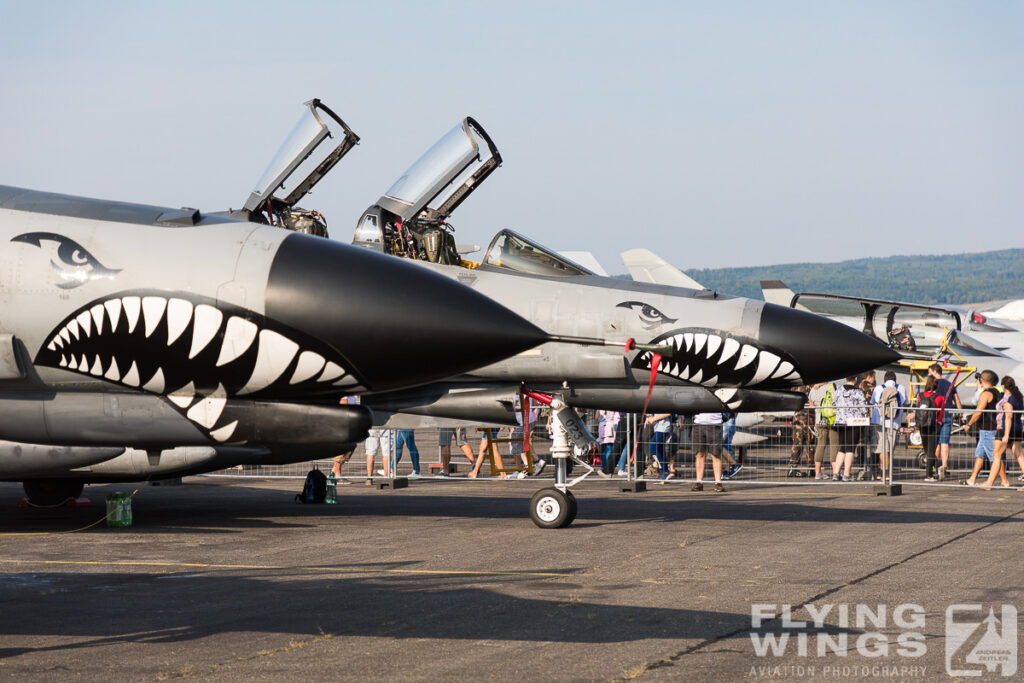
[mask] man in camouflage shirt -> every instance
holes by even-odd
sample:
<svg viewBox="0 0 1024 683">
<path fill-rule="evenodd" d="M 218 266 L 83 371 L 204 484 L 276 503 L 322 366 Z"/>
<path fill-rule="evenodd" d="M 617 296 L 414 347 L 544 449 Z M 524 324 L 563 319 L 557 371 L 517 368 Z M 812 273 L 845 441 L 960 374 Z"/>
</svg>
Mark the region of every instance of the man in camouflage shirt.
<svg viewBox="0 0 1024 683">
<path fill-rule="evenodd" d="M 803 456 L 806 455 L 808 465 L 813 466 L 814 430 L 814 411 L 805 403 L 804 407 L 795 413 L 792 419 L 792 446 L 787 477 L 802 477 L 810 475 L 799 468 Z M 809 386 L 802 386 L 796 390 L 806 395 L 809 390 Z"/>
</svg>

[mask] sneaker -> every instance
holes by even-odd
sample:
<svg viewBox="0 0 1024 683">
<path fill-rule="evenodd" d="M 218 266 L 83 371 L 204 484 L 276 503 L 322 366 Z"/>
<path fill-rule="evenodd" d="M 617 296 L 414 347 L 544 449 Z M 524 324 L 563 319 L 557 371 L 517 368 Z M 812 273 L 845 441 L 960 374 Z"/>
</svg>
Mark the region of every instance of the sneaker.
<svg viewBox="0 0 1024 683">
<path fill-rule="evenodd" d="M 421 478 L 422 475 L 418 472 L 413 472 L 406 476 L 408 477 L 406 478 L 413 479 Z"/>
<path fill-rule="evenodd" d="M 869 475 L 867 469 L 863 469 L 859 471 L 856 477 L 856 481 L 863 481 L 867 479 Z"/>
<path fill-rule="evenodd" d="M 338 478 L 336 482 L 337 485 L 350 485 L 353 483 L 350 479 L 344 478 Z"/>
<path fill-rule="evenodd" d="M 367 478 L 364 483 L 367 486 L 372 486 L 373 484 L 372 478 Z"/>
<path fill-rule="evenodd" d="M 840 481 L 841 477 L 838 473 L 836 473 L 832 475 L 831 480 L 835 482 Z"/>
<path fill-rule="evenodd" d="M 942 466 L 940 465 L 938 469 L 938 480 L 941 481 L 945 480 L 946 476 L 947 468 L 946 466 Z"/>
<path fill-rule="evenodd" d="M 827 480 L 829 478 L 825 475 L 817 474 L 814 476 L 814 480 L 819 481 L 823 480 Z"/>
<path fill-rule="evenodd" d="M 850 475 L 844 475 L 846 474 L 842 475 L 841 481 L 846 482 L 850 482 L 854 481 L 853 477 Z"/>
<path fill-rule="evenodd" d="M 703 487 L 702 483 L 698 482 L 699 483 L 695 483 L 691 488 L 691 491 L 703 491 Z"/>
<path fill-rule="evenodd" d="M 733 465 L 730 471 L 730 478 L 736 475 L 742 470 L 744 466 L 739 463 Z"/>
<path fill-rule="evenodd" d="M 521 471 L 517 473 L 516 472 L 515 478 L 520 480 L 526 478 L 527 474 L 525 471 Z"/>
<path fill-rule="evenodd" d="M 533 466 L 534 471 L 533 472 L 534 476 L 539 475 L 544 469 L 546 467 L 547 461 L 540 459 L 534 461 Z"/>
<path fill-rule="evenodd" d="M 621 469 L 617 471 L 617 476 L 623 477 L 627 477 L 629 473 L 625 470 Z"/>
<path fill-rule="evenodd" d="M 787 471 L 787 477 L 790 478 L 794 478 L 800 476 L 798 468 L 792 467 Z"/>
<path fill-rule="evenodd" d="M 1018 476 L 1018 481 L 1020 481 L 1024 482 L 1024 474 L 1022 474 L 1019 478 Z M 946 468 L 941 468 L 944 469 Z"/>
<path fill-rule="evenodd" d="M 936 480 L 935 478 L 931 477 L 925 477 L 924 480 L 926 482 L 935 482 Z"/>
<path fill-rule="evenodd" d="M 377 474 L 382 477 L 386 477 L 385 471 L 383 469 L 379 469 L 375 471 L 377 472 Z"/>
<path fill-rule="evenodd" d="M 720 482 L 716 482 L 713 491 L 717 493 L 724 492 L 724 488 L 722 484 Z"/>
<path fill-rule="evenodd" d="M 437 477 L 444 478 L 449 478 L 450 474 L 447 472 L 443 471 L 439 471 L 438 473 L 433 476 Z"/>
</svg>

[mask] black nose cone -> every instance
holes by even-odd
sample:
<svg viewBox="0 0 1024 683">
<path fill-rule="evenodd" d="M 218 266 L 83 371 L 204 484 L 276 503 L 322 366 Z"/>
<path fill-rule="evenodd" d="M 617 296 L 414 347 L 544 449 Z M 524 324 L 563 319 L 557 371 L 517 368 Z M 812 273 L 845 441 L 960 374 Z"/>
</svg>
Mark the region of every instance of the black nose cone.
<svg viewBox="0 0 1024 683">
<path fill-rule="evenodd" d="M 321 238 L 294 233 L 282 242 L 272 264 L 266 297 L 266 316 L 328 343 L 348 362 L 349 368 L 367 389 L 382 390 L 418 385 L 463 373 L 501 360 L 548 340 L 546 333 L 503 306 L 472 289 L 410 261 Z"/>
<path fill-rule="evenodd" d="M 766 303 L 761 315 L 759 336 L 763 345 L 781 350 L 794 359 L 797 370 L 806 383 L 812 383 L 842 378 L 878 368 L 899 359 L 900 355 L 878 340 L 848 326 L 821 316 L 791 308 Z"/>
</svg>

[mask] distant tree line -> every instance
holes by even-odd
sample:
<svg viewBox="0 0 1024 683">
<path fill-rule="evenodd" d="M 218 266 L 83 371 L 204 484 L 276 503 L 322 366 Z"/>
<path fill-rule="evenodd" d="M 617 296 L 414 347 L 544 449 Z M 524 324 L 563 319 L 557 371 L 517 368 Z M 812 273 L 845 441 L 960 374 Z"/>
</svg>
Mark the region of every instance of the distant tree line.
<svg viewBox="0 0 1024 683">
<path fill-rule="evenodd" d="M 781 280 L 795 292 L 806 291 L 898 300 L 908 302 L 958 304 L 1024 298 L 1024 249 L 1010 249 L 971 254 L 899 256 L 850 260 L 836 263 L 802 263 L 757 267 L 710 269 L 690 269 L 685 272 L 706 287 L 723 293 L 761 299 L 760 280 Z"/>
</svg>

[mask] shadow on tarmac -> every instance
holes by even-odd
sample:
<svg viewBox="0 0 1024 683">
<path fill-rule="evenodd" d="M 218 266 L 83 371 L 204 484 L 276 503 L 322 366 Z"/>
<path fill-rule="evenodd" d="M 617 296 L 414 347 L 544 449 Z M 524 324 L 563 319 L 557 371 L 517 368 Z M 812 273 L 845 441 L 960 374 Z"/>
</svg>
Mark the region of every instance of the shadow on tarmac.
<svg viewBox="0 0 1024 683">
<path fill-rule="evenodd" d="M 43 573 L 0 575 L 0 600 L 4 605 L 4 617 L 0 622 L 0 635 L 72 637 L 80 642 L 0 648 L 0 658 L 51 651 L 69 652 L 120 643 L 165 643 L 186 642 L 229 633 L 271 633 L 398 638 L 424 638 L 602 644 L 665 638 L 692 639 L 749 626 L 750 616 L 713 611 L 596 604 L 579 600 L 566 585 L 561 598 L 524 598 L 466 585 L 466 577 L 385 576 L 329 578 L 296 570 L 265 578 L 196 573 L 95 573 L 81 574 Z M 511 580 L 529 587 L 540 580 L 528 577 L 499 577 L 505 589 Z"/>
<path fill-rule="evenodd" d="M 182 533 L 236 533 L 260 529 L 300 529 L 316 526 L 331 518 L 367 519 L 379 517 L 458 518 L 498 520 L 522 520 L 528 518 L 528 500 L 534 489 L 524 489 L 516 496 L 498 490 L 486 495 L 459 495 L 450 493 L 405 495 L 403 491 L 380 494 L 370 491 L 351 496 L 341 487 L 337 505 L 301 505 L 293 502 L 294 493 L 273 489 L 210 487 L 200 485 L 164 490 L 160 496 L 147 496 L 144 488 L 134 500 L 134 534 Z M 996 510 L 993 514 L 906 509 L 912 505 L 912 498 L 879 499 L 886 505 L 872 508 L 871 497 L 865 507 L 837 507 L 833 504 L 847 501 L 843 496 L 815 496 L 813 504 L 759 499 L 755 490 L 743 497 L 724 494 L 679 492 L 680 498 L 667 499 L 646 494 L 624 494 L 582 490 L 577 492 L 581 515 L 568 530 L 597 526 L 652 521 L 680 522 L 694 520 L 800 521 L 833 524 L 848 522 L 863 524 L 915 524 L 932 523 L 983 524 L 1003 519 L 1006 511 Z M 0 518 L 0 533 L 67 531 L 95 520 L 105 514 L 99 489 L 85 490 L 95 503 L 87 508 L 11 509 Z M 77 533 L 107 533 L 104 524 Z M 0 499 L 0 510 L 10 504 Z M 1024 519 L 1011 519 L 1009 523 L 1022 523 Z"/>
</svg>

